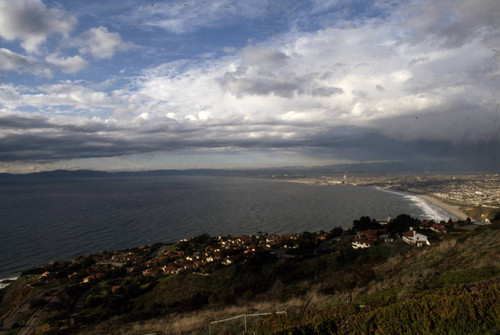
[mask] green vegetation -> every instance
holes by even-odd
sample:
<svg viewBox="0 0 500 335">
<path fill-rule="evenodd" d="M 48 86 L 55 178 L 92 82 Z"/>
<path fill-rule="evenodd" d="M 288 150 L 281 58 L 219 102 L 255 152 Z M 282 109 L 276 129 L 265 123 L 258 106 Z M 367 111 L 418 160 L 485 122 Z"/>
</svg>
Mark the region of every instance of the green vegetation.
<svg viewBox="0 0 500 335">
<path fill-rule="evenodd" d="M 498 244 L 500 221 L 460 236 L 461 243 L 456 243 L 458 238 L 446 238 L 441 245 L 431 248 L 394 255 L 375 267 L 375 277 L 358 290 L 352 288 L 353 300 L 339 302 L 323 307 L 311 308 L 304 314 L 290 313 L 285 317 L 277 316 L 259 323 L 256 333 L 267 334 L 394 334 L 398 333 L 435 334 L 497 334 L 500 330 L 500 263 L 499 259 L 500 249 Z"/>
<path fill-rule="evenodd" d="M 209 321 L 254 311 L 267 313 L 274 305 L 287 310 L 287 315 L 274 315 L 254 321 L 251 328 L 260 334 L 309 334 L 448 333 L 493 334 L 500 330 L 500 307 L 498 303 L 500 283 L 500 221 L 474 230 L 458 234 L 436 235 L 430 247 L 416 248 L 398 239 L 391 243 L 381 243 L 372 248 L 354 250 L 351 245 L 353 233 L 336 227 L 329 232 L 309 233 L 283 236 L 259 235 L 248 237 L 211 237 L 206 234 L 171 245 L 158 244 L 151 246 L 79 257 L 71 262 L 59 262 L 25 272 L 20 279 L 0 292 L 0 318 L 5 318 L 25 302 L 29 303 L 30 314 L 40 307 L 48 313 L 37 329 L 38 334 L 55 334 L 64 332 L 87 334 L 114 333 L 133 333 L 132 328 L 145 333 L 151 329 L 180 334 L 182 329 L 194 333 L 205 333 Z M 420 222 L 406 215 L 399 215 L 387 230 L 395 236 L 401 231 L 417 226 Z M 353 225 L 359 230 L 378 228 L 378 222 L 363 216 Z M 215 333 L 232 333 L 241 327 L 241 323 L 219 325 Z"/>
<path fill-rule="evenodd" d="M 274 317 L 264 322 L 260 322 L 256 331 L 261 334 L 381 334 L 385 333 L 394 334 L 429 334 L 433 333 L 440 334 L 493 334 L 500 329 L 500 308 L 498 303 L 500 285 L 498 281 L 486 284 L 481 288 L 477 286 L 458 286 L 426 291 L 408 296 L 403 299 L 398 299 L 394 294 L 395 289 L 388 290 L 376 293 L 366 301 L 367 305 L 347 304 L 310 310 L 304 315 L 292 315 L 285 317 Z"/>
</svg>

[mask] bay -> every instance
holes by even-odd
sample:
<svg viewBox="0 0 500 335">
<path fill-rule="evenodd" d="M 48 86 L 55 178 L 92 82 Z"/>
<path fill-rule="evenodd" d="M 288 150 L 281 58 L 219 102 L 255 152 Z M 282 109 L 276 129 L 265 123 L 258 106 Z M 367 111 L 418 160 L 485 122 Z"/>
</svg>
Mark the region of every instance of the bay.
<svg viewBox="0 0 500 335">
<path fill-rule="evenodd" d="M 212 235 L 234 235 L 264 233 L 280 233 L 329 230 L 336 226 L 349 227 L 354 219 L 364 216 L 381 219 L 404 213 L 415 217 L 440 219 L 447 218 L 448 214 L 416 197 L 369 187 L 359 187 L 347 185 L 317 186 L 267 179 L 232 177 L 140 177 L 114 178 L 57 179 L 0 183 L 0 279 L 18 275 L 21 271 L 53 260 L 66 260 L 75 256 L 105 250 L 121 249 L 160 242 L 171 242 L 205 233 Z"/>
</svg>

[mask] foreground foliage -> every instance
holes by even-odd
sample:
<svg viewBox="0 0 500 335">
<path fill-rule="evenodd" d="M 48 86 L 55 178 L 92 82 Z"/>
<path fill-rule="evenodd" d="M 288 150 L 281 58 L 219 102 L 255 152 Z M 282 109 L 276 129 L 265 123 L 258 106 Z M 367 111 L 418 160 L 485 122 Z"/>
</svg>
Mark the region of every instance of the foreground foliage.
<svg viewBox="0 0 500 335">
<path fill-rule="evenodd" d="M 387 304 L 383 303 L 385 299 L 381 296 L 381 304 L 373 303 L 365 305 L 343 304 L 326 308 L 309 310 L 306 314 L 283 317 L 274 316 L 269 320 L 258 324 L 257 333 L 264 334 L 427 334 L 435 333 L 440 334 L 493 334 L 500 330 L 500 306 L 499 301 L 500 283 L 499 279 L 472 285 L 462 285 L 414 294 Z"/>
</svg>

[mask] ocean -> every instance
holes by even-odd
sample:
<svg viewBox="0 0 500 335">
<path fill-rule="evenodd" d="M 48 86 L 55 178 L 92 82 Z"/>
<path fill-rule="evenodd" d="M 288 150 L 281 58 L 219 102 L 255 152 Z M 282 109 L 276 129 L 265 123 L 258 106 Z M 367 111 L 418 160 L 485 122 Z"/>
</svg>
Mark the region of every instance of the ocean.
<svg viewBox="0 0 500 335">
<path fill-rule="evenodd" d="M 10 278 L 18 276 L 22 271 L 54 260 L 66 260 L 76 256 L 106 250 L 121 249 L 160 242 L 173 242 L 205 233 L 212 235 L 234 235 L 264 233 L 280 233 L 329 230 L 336 226 L 349 227 L 354 219 L 365 216 L 383 220 L 403 213 L 423 219 L 448 219 L 450 214 L 415 196 L 376 188 L 346 185 L 317 186 L 269 179 L 230 177 L 137 177 L 113 178 L 57 179 L 12 181 L 0 183 L 0 278 Z"/>
</svg>

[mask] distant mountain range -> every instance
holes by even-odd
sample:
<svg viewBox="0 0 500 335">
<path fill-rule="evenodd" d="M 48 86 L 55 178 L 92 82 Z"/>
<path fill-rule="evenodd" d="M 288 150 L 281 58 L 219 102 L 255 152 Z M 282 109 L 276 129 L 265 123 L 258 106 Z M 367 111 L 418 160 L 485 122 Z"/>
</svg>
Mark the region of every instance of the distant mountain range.
<svg viewBox="0 0 500 335">
<path fill-rule="evenodd" d="M 380 162 L 376 163 L 345 164 L 314 167 L 289 167 L 273 168 L 251 169 L 194 169 L 178 170 L 174 169 L 158 170 L 136 171 L 111 172 L 92 170 L 59 170 L 22 174 L 0 173 L 0 180 L 6 180 L 80 178 L 97 178 L 120 177 L 149 176 L 221 176 L 278 177 L 301 177 L 323 175 L 333 175 L 337 174 L 360 175 L 364 174 L 379 175 L 410 173 L 424 173 L 428 172 L 435 173 L 457 174 L 474 173 L 493 173 L 496 171 L 482 170 L 484 171 L 471 170 L 464 166 L 456 166 L 449 163 L 440 163 L 442 164 L 419 162 L 421 163 L 409 163 Z"/>
</svg>

